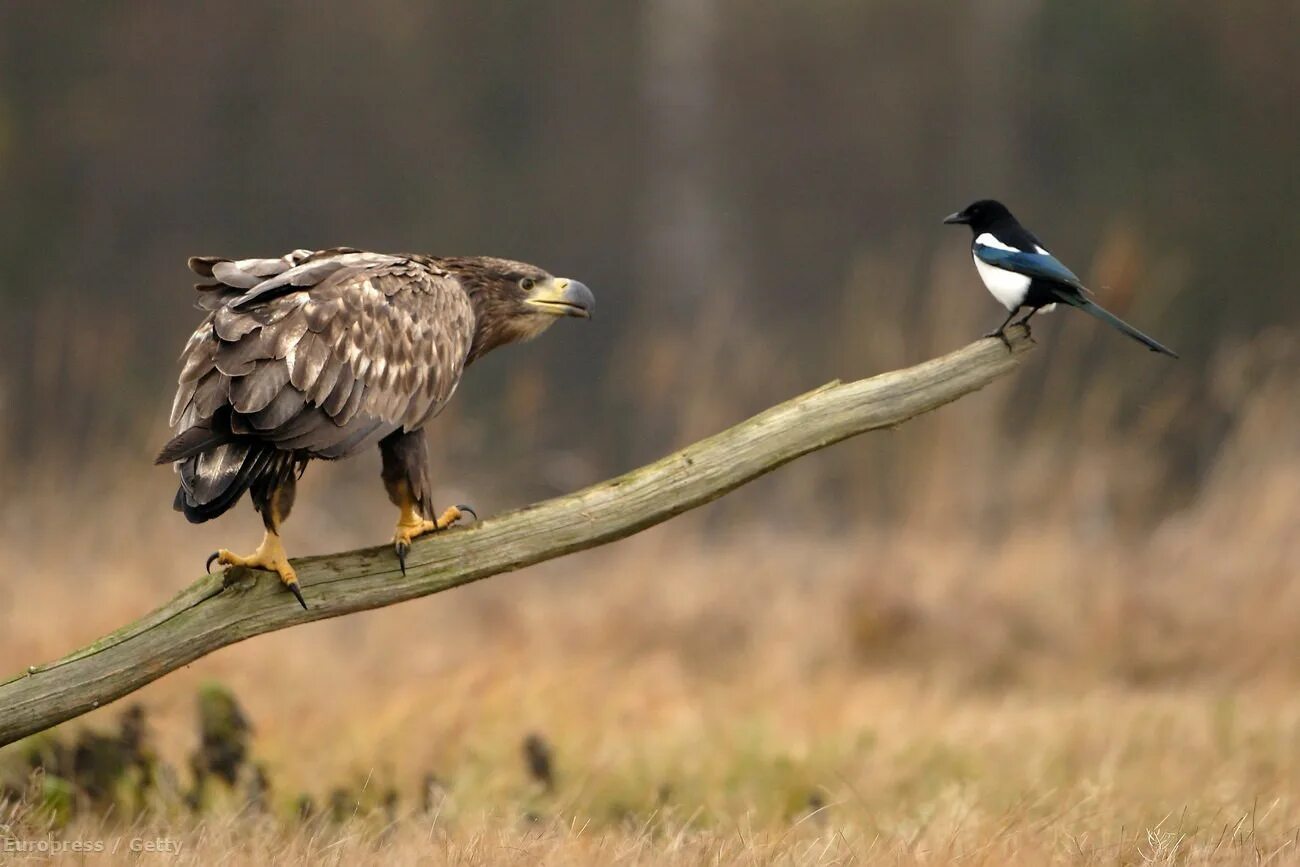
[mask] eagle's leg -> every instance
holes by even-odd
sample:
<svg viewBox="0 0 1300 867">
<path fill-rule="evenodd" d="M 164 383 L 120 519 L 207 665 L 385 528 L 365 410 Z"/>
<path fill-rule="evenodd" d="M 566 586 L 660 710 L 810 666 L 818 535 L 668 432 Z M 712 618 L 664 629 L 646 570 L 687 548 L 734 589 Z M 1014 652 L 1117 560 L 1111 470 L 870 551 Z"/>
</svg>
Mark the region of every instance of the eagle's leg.
<svg viewBox="0 0 1300 867">
<path fill-rule="evenodd" d="M 265 483 L 254 483 L 251 492 L 255 508 L 261 513 L 265 529 L 265 535 L 260 545 L 252 554 L 245 556 L 237 555 L 225 549 L 220 549 L 209 558 L 209 567 L 213 561 L 226 565 L 260 569 L 276 573 L 305 610 L 307 607 L 300 588 L 296 572 L 289 561 L 279 534 L 280 525 L 287 517 L 292 507 L 296 492 L 296 476 L 292 469 L 287 473 L 278 474 Z"/>
<path fill-rule="evenodd" d="M 435 520 L 422 517 L 428 509 L 427 499 L 430 490 L 428 445 L 423 432 L 419 430 L 404 432 L 400 430 L 380 441 L 383 480 L 390 499 L 400 510 L 393 541 L 395 550 L 403 575 L 406 571 L 406 558 L 414 539 L 422 535 L 445 529 L 455 523 L 466 514 L 477 517 L 472 508 L 464 505 L 448 507 Z"/>
</svg>

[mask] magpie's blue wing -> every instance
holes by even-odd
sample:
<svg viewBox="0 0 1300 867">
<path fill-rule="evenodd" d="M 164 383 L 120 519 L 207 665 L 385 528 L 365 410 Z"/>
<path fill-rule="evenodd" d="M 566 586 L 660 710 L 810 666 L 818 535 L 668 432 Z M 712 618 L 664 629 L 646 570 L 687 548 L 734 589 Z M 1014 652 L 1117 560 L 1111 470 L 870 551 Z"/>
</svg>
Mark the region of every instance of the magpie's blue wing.
<svg viewBox="0 0 1300 867">
<path fill-rule="evenodd" d="M 1079 278 L 1051 254 L 1002 249 L 982 244 L 976 244 L 973 249 L 976 257 L 986 264 L 1032 278 L 1060 283 L 1082 290 L 1086 289 Z"/>
</svg>

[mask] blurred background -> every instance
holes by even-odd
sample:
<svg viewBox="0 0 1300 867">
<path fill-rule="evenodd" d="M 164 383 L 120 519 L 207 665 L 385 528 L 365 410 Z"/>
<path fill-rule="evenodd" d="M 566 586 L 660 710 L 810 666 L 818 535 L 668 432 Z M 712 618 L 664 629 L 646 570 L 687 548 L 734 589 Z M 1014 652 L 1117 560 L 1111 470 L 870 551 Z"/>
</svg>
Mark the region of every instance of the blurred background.
<svg viewBox="0 0 1300 867">
<path fill-rule="evenodd" d="M 960 348 L 1003 318 L 970 266 L 968 233 L 939 221 L 977 197 L 999 197 L 1097 292 L 1100 302 L 1182 353 L 1173 363 L 1068 310 L 1034 324 L 1038 348 L 1012 377 L 925 418 L 821 452 L 638 538 L 432 599 L 282 633 L 221 652 L 143 691 L 161 750 L 183 766 L 197 681 L 219 677 L 241 697 L 284 787 L 322 795 L 336 778 L 378 770 L 408 789 L 420 768 L 437 768 L 465 803 L 495 808 L 518 781 L 494 762 L 534 728 L 573 754 L 601 757 L 555 812 L 596 810 L 612 784 L 627 810 L 656 809 L 668 776 L 694 780 L 705 815 L 782 814 L 812 790 L 879 798 L 902 817 L 934 793 L 910 774 L 949 774 L 949 764 L 907 761 L 899 779 L 862 769 L 863 729 L 913 745 L 916 702 L 988 690 L 1029 704 L 1118 689 L 1093 709 L 1105 719 L 1152 713 L 1146 695 L 1182 689 L 1169 719 L 1212 720 L 1225 695 L 1300 683 L 1300 341 L 1300 66 L 1293 61 L 1300 20 L 1296 4 L 993 2 L 497 2 L 7 3 L 0 11 L 0 658 L 6 672 L 61 654 L 143 613 L 189 582 L 213 547 L 252 548 L 261 526 L 249 506 L 195 529 L 169 510 L 175 477 L 150 461 L 164 440 L 179 351 L 196 322 L 187 255 L 274 256 L 296 247 L 507 255 L 585 281 L 598 296 L 597 316 L 477 363 L 432 432 L 442 499 L 496 513 L 627 470 L 829 380 L 869 376 Z M 393 521 L 373 457 L 311 467 L 285 535 L 291 554 L 322 553 L 386 540 Z M 1223 797 L 1235 805 L 1285 782 L 1293 749 Z M 724 756 L 742 731 L 756 762 L 797 772 L 750 776 Z M 1278 738 L 1300 741 L 1291 705 Z M 883 704 L 900 714 L 896 732 L 877 717 Z M 1136 813 L 1169 806 L 1155 793 Z M 1142 764 L 1132 779 L 1162 779 Z"/>
</svg>

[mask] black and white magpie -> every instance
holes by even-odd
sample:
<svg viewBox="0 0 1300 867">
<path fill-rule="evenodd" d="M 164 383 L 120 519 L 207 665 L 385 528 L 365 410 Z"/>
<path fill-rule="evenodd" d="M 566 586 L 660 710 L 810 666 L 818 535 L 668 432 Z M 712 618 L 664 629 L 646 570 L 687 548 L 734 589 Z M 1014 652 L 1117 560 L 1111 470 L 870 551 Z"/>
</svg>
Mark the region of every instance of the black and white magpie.
<svg viewBox="0 0 1300 867">
<path fill-rule="evenodd" d="M 973 233 L 972 250 L 975 265 L 983 282 L 994 297 L 1009 310 L 1009 314 L 997 330 L 986 336 L 999 338 L 1006 342 L 1005 330 L 1020 309 L 1029 307 L 1029 312 L 1015 324 L 1026 324 L 1038 310 L 1049 312 L 1059 303 L 1078 308 L 1147 346 L 1150 350 L 1178 358 L 1174 352 L 1115 316 L 1090 299 L 1090 294 L 1079 278 L 1052 255 L 1035 236 L 1021 225 L 1005 206 L 995 200 L 978 200 L 964 209 L 945 218 L 944 224 L 968 224 Z"/>
</svg>

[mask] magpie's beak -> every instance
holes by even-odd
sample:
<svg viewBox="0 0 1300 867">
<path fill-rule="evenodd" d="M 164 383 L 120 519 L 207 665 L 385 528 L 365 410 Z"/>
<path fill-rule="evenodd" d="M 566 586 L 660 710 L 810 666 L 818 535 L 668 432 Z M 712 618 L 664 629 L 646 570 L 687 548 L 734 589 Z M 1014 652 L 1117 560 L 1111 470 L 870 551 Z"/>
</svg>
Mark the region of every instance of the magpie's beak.
<svg viewBox="0 0 1300 867">
<path fill-rule="evenodd" d="M 944 218 L 943 223 L 946 224 L 969 224 L 969 217 L 963 212 L 958 211 Z"/>
<path fill-rule="evenodd" d="M 542 282 L 538 283 L 524 303 L 541 312 L 558 316 L 571 316 L 590 319 L 594 303 L 594 296 L 587 286 L 578 281 L 565 278 L 551 278 Z"/>
</svg>

